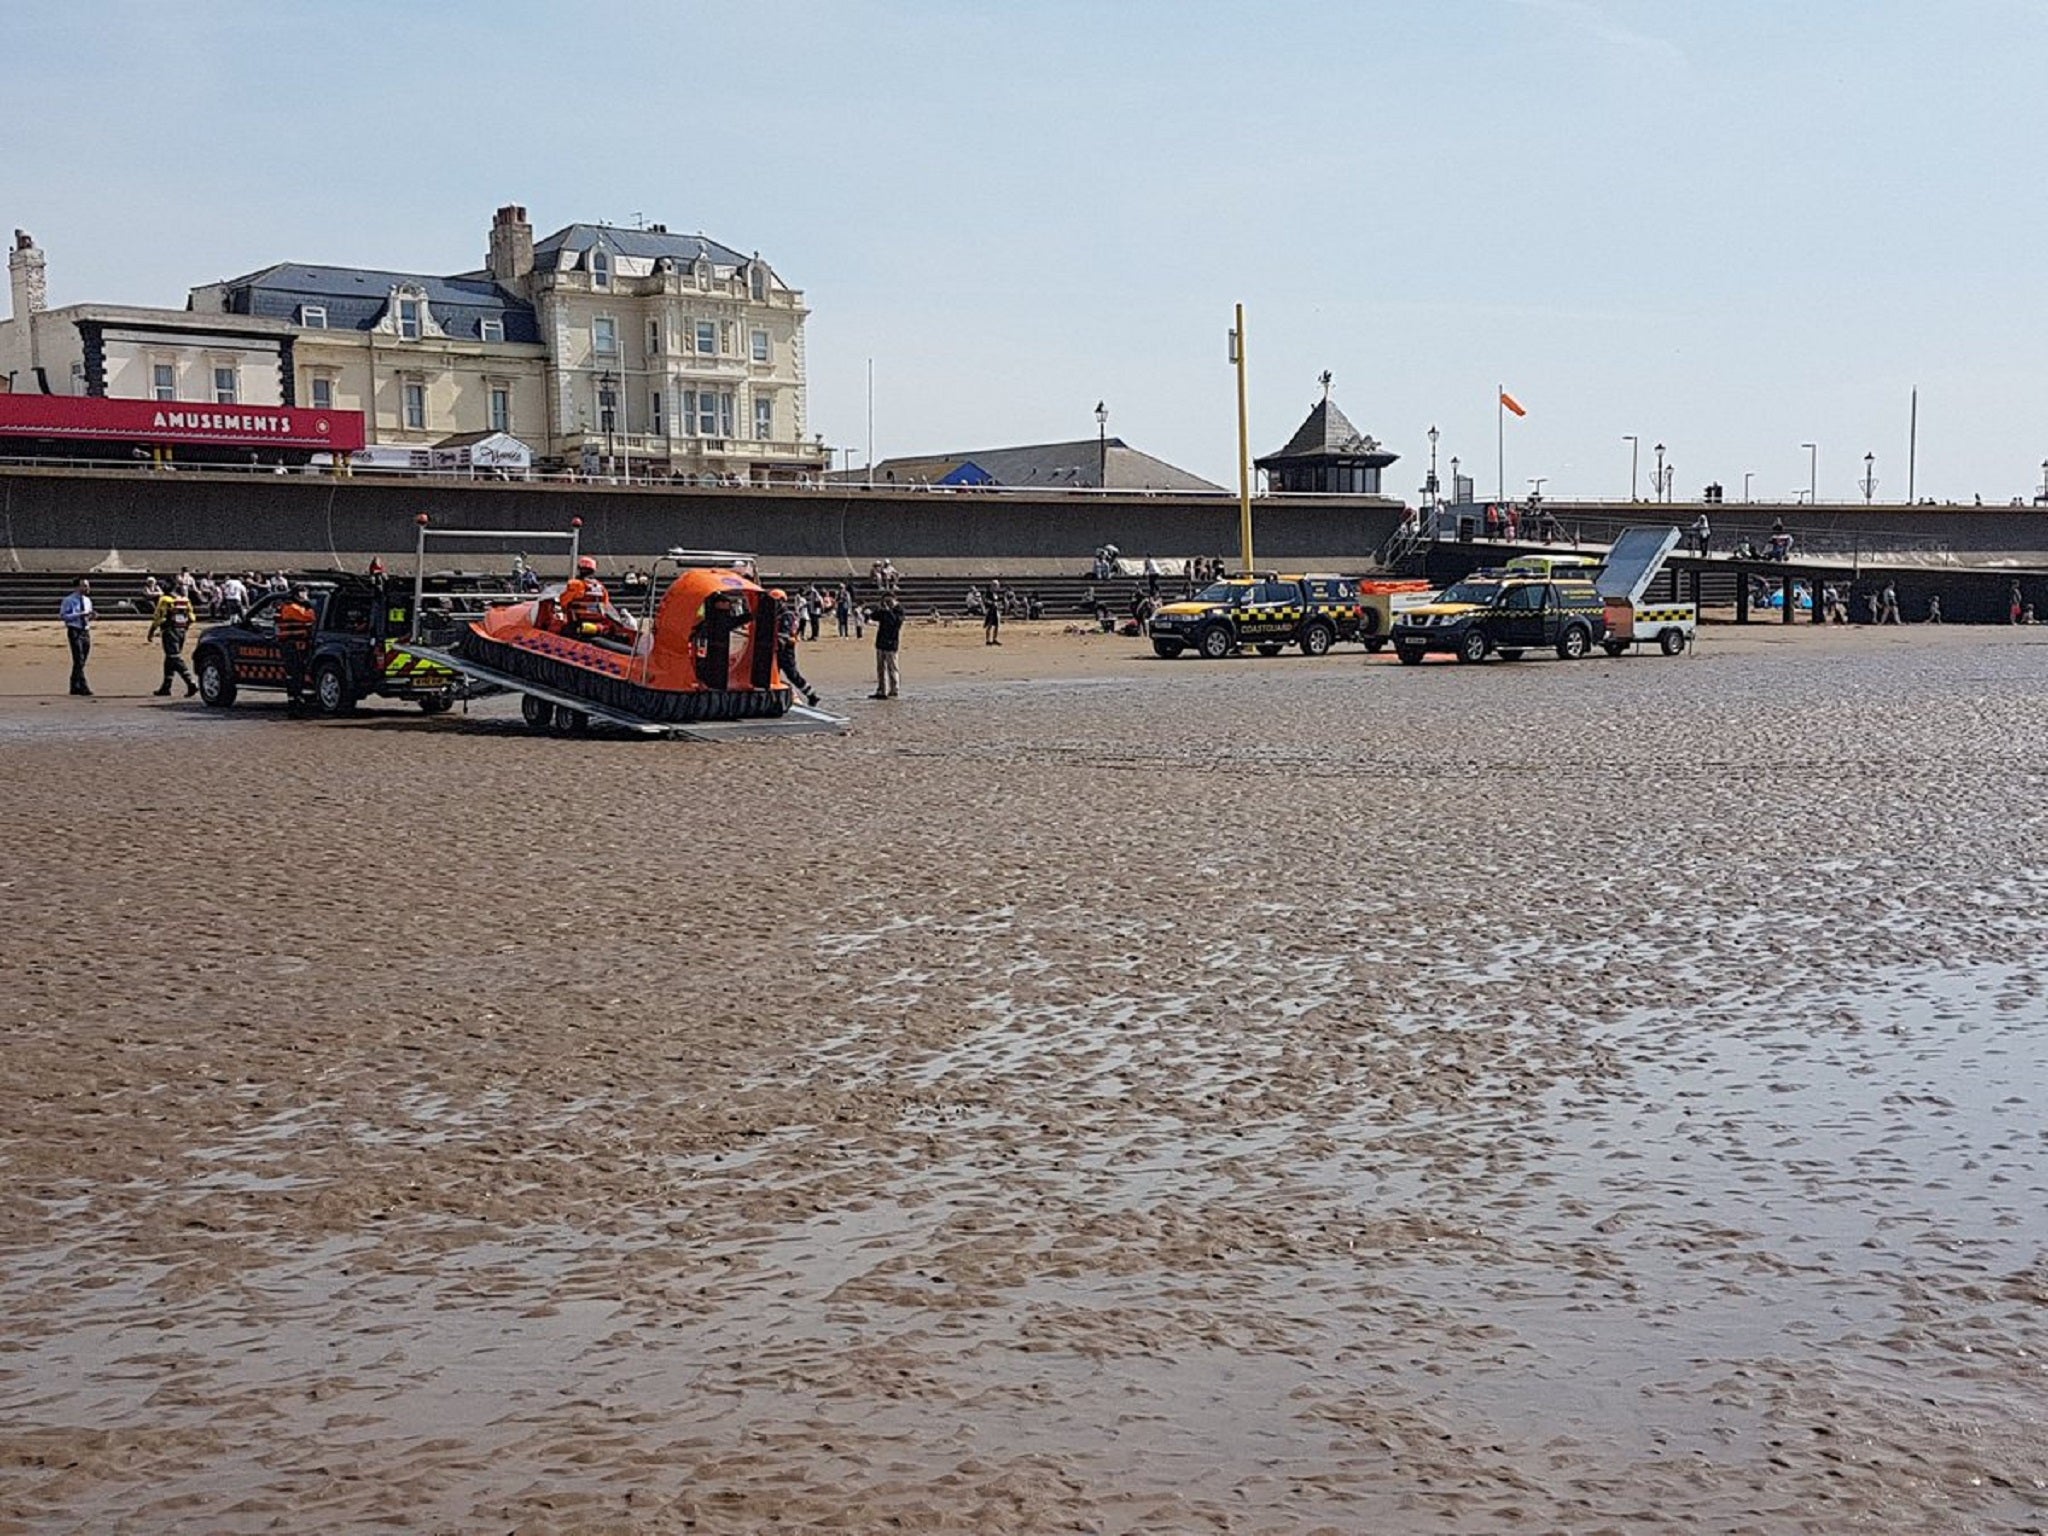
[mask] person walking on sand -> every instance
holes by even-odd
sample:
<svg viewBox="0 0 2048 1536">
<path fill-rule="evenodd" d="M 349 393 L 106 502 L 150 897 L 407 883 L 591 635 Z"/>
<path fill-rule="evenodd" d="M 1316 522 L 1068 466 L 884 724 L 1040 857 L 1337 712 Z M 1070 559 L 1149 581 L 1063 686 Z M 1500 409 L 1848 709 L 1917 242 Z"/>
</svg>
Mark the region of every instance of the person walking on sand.
<svg viewBox="0 0 2048 1536">
<path fill-rule="evenodd" d="M 73 591 L 65 596 L 60 603 L 60 617 L 64 625 L 72 663 L 69 692 L 73 696 L 93 697 L 87 680 L 86 667 L 91 651 L 94 613 L 89 580 L 82 577 L 77 580 Z"/>
<path fill-rule="evenodd" d="M 838 637 L 846 639 L 849 635 L 849 629 L 854 616 L 852 610 L 854 606 L 852 596 L 846 583 L 840 582 L 834 594 L 834 611 Z"/>
<path fill-rule="evenodd" d="M 174 591 L 160 595 L 156 604 L 144 644 L 160 639 L 163 655 L 163 678 L 154 696 L 165 697 L 170 695 L 174 678 L 184 681 L 187 698 L 199 692 L 197 683 L 183 655 L 186 640 L 195 616 L 192 601 L 183 594 Z"/>
<path fill-rule="evenodd" d="M 899 654 L 903 613 L 900 602 L 894 593 L 886 593 L 867 614 L 876 627 L 875 647 L 877 686 L 873 699 L 892 699 L 897 697 L 900 683 Z"/>
<path fill-rule="evenodd" d="M 2020 625 L 2025 607 L 2022 588 L 2016 580 L 2011 586 L 2009 592 L 2009 624 Z"/>
<path fill-rule="evenodd" d="M 1879 621 L 1882 624 L 1901 624 L 1901 619 L 1895 585 L 1888 580 L 1881 593 L 1881 609 Z"/>
</svg>

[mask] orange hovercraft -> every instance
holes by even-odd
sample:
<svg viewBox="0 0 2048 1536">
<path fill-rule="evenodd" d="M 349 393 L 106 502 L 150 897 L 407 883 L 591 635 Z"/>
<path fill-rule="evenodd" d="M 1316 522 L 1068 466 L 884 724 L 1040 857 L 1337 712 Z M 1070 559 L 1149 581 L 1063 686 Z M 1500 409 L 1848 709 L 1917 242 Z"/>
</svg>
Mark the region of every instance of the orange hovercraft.
<svg viewBox="0 0 2048 1536">
<path fill-rule="evenodd" d="M 777 601 L 754 580 L 753 564 L 747 557 L 672 551 L 667 558 L 680 568 L 657 605 L 652 599 L 659 580 L 650 583 L 649 610 L 637 620 L 602 604 L 579 601 L 580 583 L 533 600 L 494 607 L 469 625 L 453 649 L 457 655 L 490 670 L 639 722 L 668 725 L 780 717 L 791 708 L 792 692 L 776 664 Z"/>
</svg>

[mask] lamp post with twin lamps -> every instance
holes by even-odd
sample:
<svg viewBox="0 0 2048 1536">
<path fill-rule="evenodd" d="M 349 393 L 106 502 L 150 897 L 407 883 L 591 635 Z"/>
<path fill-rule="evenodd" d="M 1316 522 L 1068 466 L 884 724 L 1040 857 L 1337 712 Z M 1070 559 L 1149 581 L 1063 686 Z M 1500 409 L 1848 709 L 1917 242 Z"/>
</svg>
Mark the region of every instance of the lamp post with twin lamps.
<svg viewBox="0 0 2048 1536">
<path fill-rule="evenodd" d="M 1807 442 L 1800 445 L 1802 449 L 1809 452 L 1809 483 L 1807 501 L 1809 505 L 1815 504 L 1817 500 L 1817 443 Z"/>
<path fill-rule="evenodd" d="M 1094 414 L 1098 424 L 1098 490 L 1107 490 L 1106 471 L 1106 425 L 1108 414 L 1105 402 L 1099 400 L 1094 410 Z"/>
</svg>

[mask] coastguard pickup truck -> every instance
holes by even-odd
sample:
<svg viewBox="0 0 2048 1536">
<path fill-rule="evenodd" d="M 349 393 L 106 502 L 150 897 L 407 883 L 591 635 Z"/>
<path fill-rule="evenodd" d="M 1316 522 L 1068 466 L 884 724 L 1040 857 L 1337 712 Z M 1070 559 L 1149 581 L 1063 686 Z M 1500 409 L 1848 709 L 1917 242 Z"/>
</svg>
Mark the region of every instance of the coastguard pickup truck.
<svg viewBox="0 0 2048 1536">
<path fill-rule="evenodd" d="M 1156 655 L 1171 660 L 1190 648 L 1205 659 L 1221 659 L 1248 645 L 1266 656 L 1277 655 L 1285 645 L 1297 645 L 1305 656 L 1324 656 L 1336 641 L 1360 641 L 1363 609 L 1357 581 L 1337 575 L 1256 575 L 1219 580 L 1186 600 L 1165 604 L 1149 621 L 1148 630 Z"/>
<path fill-rule="evenodd" d="M 462 680 L 447 668 L 407 654 L 398 647 L 409 633 L 413 600 L 411 585 L 339 573 L 305 582 L 317 617 L 307 667 L 307 696 L 322 713 L 339 716 L 352 710 L 363 697 L 378 696 L 411 701 L 431 715 L 446 712 L 462 695 Z M 262 596 L 241 619 L 205 629 L 195 645 L 193 659 L 202 703 L 214 708 L 230 708 L 243 690 L 285 690 L 287 682 L 283 654 L 277 636 L 277 612 L 284 594 Z"/>
<path fill-rule="evenodd" d="M 1517 661 L 1534 649 L 1552 650 L 1560 659 L 1577 660 L 1607 638 L 1603 599 L 1591 582 L 1580 579 L 1554 580 L 1510 570 L 1481 570 L 1443 590 L 1434 601 L 1401 612 L 1393 625 L 1392 642 L 1400 663 L 1416 666 L 1431 652 L 1449 652 L 1461 663 L 1478 664 L 1494 653 L 1508 661 Z"/>
</svg>

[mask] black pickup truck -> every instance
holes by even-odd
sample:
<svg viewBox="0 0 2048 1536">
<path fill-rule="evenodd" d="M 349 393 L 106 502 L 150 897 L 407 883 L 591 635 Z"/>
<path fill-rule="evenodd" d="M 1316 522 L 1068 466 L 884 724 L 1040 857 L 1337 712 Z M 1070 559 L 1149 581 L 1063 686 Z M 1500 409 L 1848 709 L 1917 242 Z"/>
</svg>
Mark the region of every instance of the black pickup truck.
<svg viewBox="0 0 2048 1536">
<path fill-rule="evenodd" d="M 446 668 L 412 656 L 399 649 L 412 627 L 412 587 L 377 578 L 338 573 L 306 582 L 317 618 L 308 664 L 307 696 L 324 714 L 346 714 L 365 696 L 378 696 L 413 701 L 426 713 L 443 713 L 457 701 L 462 680 Z M 285 690 L 286 672 L 276 630 L 278 608 L 286 596 L 274 593 L 259 599 L 240 620 L 207 628 L 199 637 L 193 657 L 202 702 L 217 709 L 231 707 L 242 689 Z"/>
<path fill-rule="evenodd" d="M 1591 582 L 1577 579 L 1552 580 L 1512 571 L 1478 571 L 1439 593 L 1430 603 L 1410 608 L 1397 617 L 1392 630 L 1392 644 L 1402 664 L 1419 664 L 1428 652 L 1449 652 L 1465 663 L 1480 663 L 1492 652 L 1512 662 L 1532 650 L 1553 650 L 1562 659 L 1580 659 L 1607 637 L 1603 601 Z"/>
<path fill-rule="evenodd" d="M 1152 616 L 1147 629 L 1157 656 L 1175 658 L 1190 647 L 1206 659 L 1219 659 L 1246 645 L 1269 657 L 1291 643 L 1306 655 L 1322 656 L 1338 641 L 1360 641 L 1363 610 L 1357 582 L 1349 577 L 1316 575 L 1258 576 L 1222 579 L 1185 600 L 1168 603 Z"/>
</svg>

